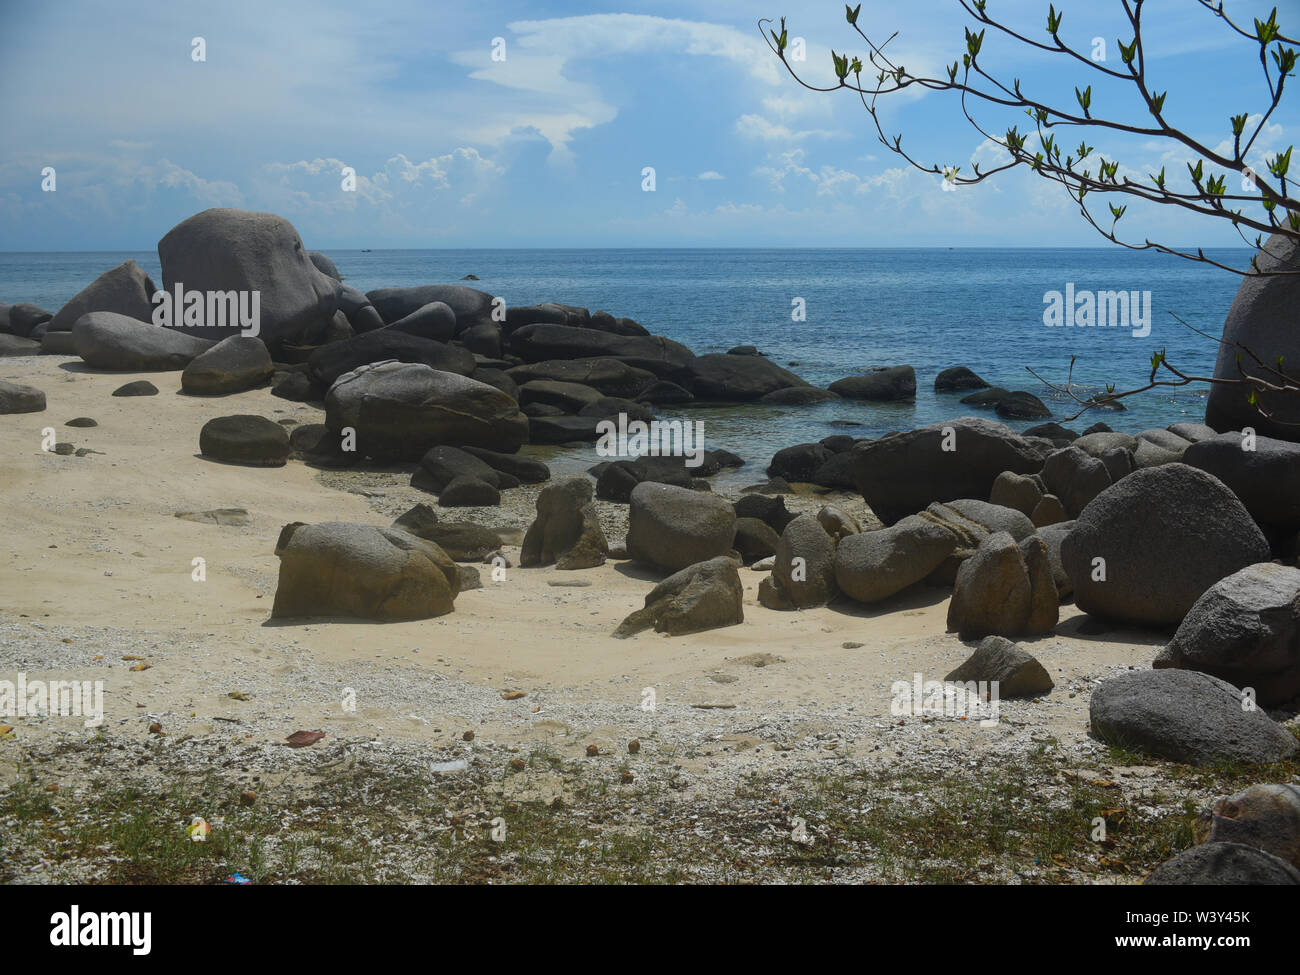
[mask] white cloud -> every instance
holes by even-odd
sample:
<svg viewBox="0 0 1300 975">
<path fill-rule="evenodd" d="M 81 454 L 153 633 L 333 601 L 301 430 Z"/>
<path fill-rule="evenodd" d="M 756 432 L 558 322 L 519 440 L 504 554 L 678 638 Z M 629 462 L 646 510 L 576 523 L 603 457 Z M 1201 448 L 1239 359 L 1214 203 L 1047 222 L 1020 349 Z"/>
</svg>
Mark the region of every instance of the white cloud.
<svg viewBox="0 0 1300 975">
<path fill-rule="evenodd" d="M 700 173 L 696 178 L 702 181 L 713 181 L 726 179 L 725 177 L 716 171 L 711 170 Z"/>
</svg>

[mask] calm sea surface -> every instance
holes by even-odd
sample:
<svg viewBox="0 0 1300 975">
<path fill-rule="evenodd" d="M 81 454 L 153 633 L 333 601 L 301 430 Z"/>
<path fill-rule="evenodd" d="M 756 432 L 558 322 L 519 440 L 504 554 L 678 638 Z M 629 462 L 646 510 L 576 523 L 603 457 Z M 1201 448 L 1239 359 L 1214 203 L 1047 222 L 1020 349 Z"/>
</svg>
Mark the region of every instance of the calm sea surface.
<svg viewBox="0 0 1300 975">
<path fill-rule="evenodd" d="M 1212 372 L 1218 346 L 1177 323 L 1173 314 L 1217 336 L 1240 281 L 1238 276 L 1170 256 L 1099 249 L 494 250 L 336 250 L 328 252 L 349 284 L 361 289 L 455 282 L 470 272 L 480 280 L 466 283 L 520 305 L 557 301 L 626 316 L 703 354 L 751 344 L 818 386 L 876 365 L 911 364 L 918 374 L 917 400 L 910 404 L 831 403 L 812 407 L 750 407 L 686 411 L 684 417 L 704 420 L 708 446 L 734 449 L 751 463 L 737 478 L 752 482 L 776 448 L 837 433 L 869 436 L 980 411 L 958 405 L 959 395 L 933 393 L 933 376 L 948 365 L 967 365 L 995 385 L 1035 392 L 1062 422 L 1075 407 L 1025 372 L 1027 365 L 1050 381 L 1064 381 L 1073 354 L 1076 380 L 1095 390 L 1109 381 L 1124 389 L 1145 381 L 1152 351 L 1164 348 L 1179 369 L 1204 375 Z M 161 285 L 161 269 L 155 252 L 0 253 L 0 302 L 30 301 L 54 311 L 102 272 L 132 257 Z M 1049 328 L 1043 324 L 1044 294 L 1072 283 L 1075 290 L 1151 292 L 1150 335 L 1140 339 L 1124 328 Z M 1098 419 L 1129 432 L 1203 417 L 1204 390 L 1187 389 L 1130 397 L 1128 413 L 1090 413 L 1068 425 L 1080 430 Z M 1225 250 L 1206 253 L 1234 266 L 1245 266 L 1250 252 Z M 807 320 L 791 320 L 795 299 L 802 298 Z M 833 420 L 853 421 L 859 428 L 831 426 Z M 588 463 L 587 453 L 566 460 Z"/>
</svg>

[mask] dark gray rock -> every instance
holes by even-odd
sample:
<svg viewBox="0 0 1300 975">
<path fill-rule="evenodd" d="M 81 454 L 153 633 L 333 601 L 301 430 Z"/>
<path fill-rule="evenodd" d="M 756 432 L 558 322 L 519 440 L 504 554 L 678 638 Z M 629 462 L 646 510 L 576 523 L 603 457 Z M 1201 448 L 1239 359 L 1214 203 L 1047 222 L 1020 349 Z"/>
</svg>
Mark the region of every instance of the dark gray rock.
<svg viewBox="0 0 1300 975">
<path fill-rule="evenodd" d="M 683 382 L 699 400 L 726 402 L 744 402 L 756 400 L 778 390 L 808 386 L 800 377 L 776 365 L 764 357 L 752 355 L 710 354 L 698 356 L 690 360 L 683 376 Z"/>
<path fill-rule="evenodd" d="M 154 309 L 152 298 L 158 289 L 146 272 L 132 259 L 102 274 L 93 282 L 68 301 L 47 324 L 44 342 L 54 332 L 70 333 L 79 318 L 89 312 L 111 312 L 141 321 L 151 322 Z"/>
<path fill-rule="evenodd" d="M 760 590 L 760 601 L 772 608 L 788 606 L 799 609 L 827 605 L 838 593 L 835 577 L 835 544 L 813 514 L 802 514 L 790 521 L 781 534 L 775 553 L 775 559 L 768 587 L 773 588 L 781 595 L 778 600 L 764 599 L 765 592 Z"/>
<path fill-rule="evenodd" d="M 604 395 L 592 387 L 574 383 L 550 380 L 531 380 L 519 386 L 519 402 L 521 406 L 540 403 L 561 409 L 567 414 L 576 414 L 585 406 L 599 401 Z"/>
<path fill-rule="evenodd" d="M 414 506 L 393 522 L 392 527 L 435 543 L 452 559 L 458 562 L 482 560 L 498 551 L 501 545 L 500 536 L 492 530 L 472 522 L 456 522 L 440 521 L 435 511 L 426 504 L 421 503 Z"/>
<path fill-rule="evenodd" d="M 1198 819 L 1194 832 L 1197 844 L 1238 843 L 1261 850 L 1285 861 L 1293 867 L 1300 867 L 1300 784 L 1256 784 L 1231 796 L 1220 798 Z"/>
<path fill-rule="evenodd" d="M 307 359 L 307 372 L 322 388 L 329 389 L 338 378 L 365 365 L 389 361 L 422 364 L 439 371 L 469 376 L 476 370 L 473 354 L 464 349 L 390 329 L 380 329 L 317 349 Z"/>
<path fill-rule="evenodd" d="M 839 395 L 828 390 L 808 385 L 783 388 L 767 393 L 759 398 L 759 402 L 775 405 L 805 406 L 840 399 Z"/>
<path fill-rule="evenodd" d="M 1183 464 L 1169 464 L 1134 472 L 1098 495 L 1083 511 L 1070 535 L 1062 542 L 1061 559 L 1073 586 L 1077 606 L 1092 615 L 1116 621 L 1155 625 L 1178 624 L 1205 591 L 1232 572 L 1269 558 L 1265 538 L 1235 496 L 1221 482 L 1202 471 Z"/>
<path fill-rule="evenodd" d="M 1017 435 L 1004 425 L 978 418 L 966 417 L 936 424 L 885 438 L 854 448 L 853 480 L 874 513 L 888 524 L 923 509 L 933 502 L 965 498 L 988 498 L 994 481 L 1004 471 L 1022 474 L 1036 473 L 1042 466 L 1045 452 L 1041 446 Z"/>
<path fill-rule="evenodd" d="M 1241 501 L 1258 523 L 1280 531 L 1300 530 L 1300 444 L 1261 436 L 1249 439 L 1238 433 L 1226 433 L 1192 444 L 1183 455 L 1183 462 L 1206 472 L 1221 480 Z"/>
<path fill-rule="evenodd" d="M 995 405 L 995 412 L 1004 418 L 1023 419 L 1031 419 L 1050 418 L 1051 412 L 1037 396 L 1024 391 L 1014 391 L 998 400 Z"/>
<path fill-rule="evenodd" d="M 783 478 L 788 481 L 811 481 L 817 470 L 835 456 L 832 452 L 820 443 L 806 443 L 781 449 L 774 455 L 765 472 L 770 476 Z"/>
<path fill-rule="evenodd" d="M 889 528 L 850 535 L 842 539 L 836 547 L 834 565 L 837 586 L 842 592 L 858 602 L 873 603 L 890 597 L 925 578 L 952 553 L 957 544 L 957 537 L 946 528 L 917 516 L 908 516 Z"/>
<path fill-rule="evenodd" d="M 8 316 L 9 332 L 20 337 L 28 337 L 35 329 L 53 319 L 51 313 L 33 303 L 20 303 L 8 306 Z"/>
<path fill-rule="evenodd" d="M 721 498 L 685 488 L 649 482 L 636 485 L 630 495 L 629 524 L 626 543 L 629 557 L 651 567 L 674 571 L 730 552 L 734 543 L 735 513 L 731 505 Z"/>
<path fill-rule="evenodd" d="M 493 297 L 487 293 L 461 285 L 430 285 L 424 286 L 377 289 L 367 293 L 367 297 L 386 323 L 395 323 L 430 303 L 441 302 L 452 310 L 456 318 L 456 333 L 462 332 L 477 324 L 492 321 Z"/>
<path fill-rule="evenodd" d="M 111 395 L 116 397 L 149 396 L 158 395 L 159 391 L 154 384 L 146 380 L 136 380 L 117 388 Z"/>
<path fill-rule="evenodd" d="M 338 378 L 326 395 L 326 423 L 336 434 L 348 426 L 356 430 L 358 450 L 372 457 L 420 458 L 431 447 L 441 444 L 457 446 L 473 445 L 504 452 L 514 451 L 528 439 L 528 419 L 519 412 L 515 401 L 495 388 L 457 374 L 436 370 L 426 365 L 391 362 L 363 366 Z"/>
<path fill-rule="evenodd" d="M 1207 672 L 1238 687 L 1254 689 L 1259 703 L 1266 706 L 1278 706 L 1300 694 L 1300 568 L 1260 562 L 1240 570 L 1212 585 L 1194 604 L 1153 666 L 1158 668 L 1171 667 Z"/>
<path fill-rule="evenodd" d="M 180 370 L 213 345 L 210 341 L 110 312 L 90 312 L 78 319 L 72 331 L 73 345 L 76 353 L 92 368 L 113 371 L 167 371 Z"/>
<path fill-rule="evenodd" d="M 1286 760 L 1297 752 L 1297 739 L 1257 708 L 1251 711 L 1243 707 L 1243 695 L 1236 687 L 1209 675 L 1193 671 L 1164 669 L 1129 672 L 1103 681 L 1094 689 L 1090 701 L 1091 734 L 1101 741 L 1158 758 L 1195 765 L 1206 765 L 1220 760 L 1264 764 Z"/>
<path fill-rule="evenodd" d="M 1111 486 L 1111 476 L 1103 462 L 1077 447 L 1069 446 L 1053 452 L 1046 458 L 1041 475 L 1048 492 L 1060 499 L 1067 515 L 1075 519 L 1097 495 Z"/>
<path fill-rule="evenodd" d="M 629 363 L 644 369 L 653 365 L 666 366 L 675 371 L 685 370 L 695 355 L 683 345 L 661 336 L 621 336 L 595 330 L 564 325 L 532 324 L 518 330 L 510 338 L 510 350 L 528 362 L 541 362 L 557 359 L 578 359 L 608 357 L 633 361 Z"/>
<path fill-rule="evenodd" d="M 207 458 L 249 466 L 283 466 L 290 453 L 290 438 L 284 427 L 260 415 L 240 414 L 215 418 L 205 423 L 200 432 L 200 453 Z"/>
<path fill-rule="evenodd" d="M 449 342 L 457 333 L 457 318 L 455 312 L 445 302 L 435 301 L 422 306 L 387 326 L 387 329 L 441 342 Z"/>
<path fill-rule="evenodd" d="M 516 454 L 503 453 L 471 445 L 466 445 L 461 448 L 467 453 L 485 462 L 488 466 L 501 473 L 510 475 L 523 484 L 533 484 L 545 482 L 550 479 L 550 471 L 547 465 L 540 461 Z"/>
<path fill-rule="evenodd" d="M 743 564 L 748 565 L 775 554 L 781 536 L 770 526 L 756 517 L 737 518 L 734 542 L 734 548 L 740 555 Z"/>
<path fill-rule="evenodd" d="M 600 419 L 595 417 L 582 417 L 562 415 L 549 417 L 531 416 L 528 421 L 529 441 L 536 444 L 560 444 L 577 442 L 594 443 L 600 438 L 601 433 L 599 429 Z"/>
<path fill-rule="evenodd" d="M 497 471 L 482 460 L 453 446 L 441 445 L 432 448 L 421 457 L 420 465 L 428 475 L 429 490 L 439 494 L 454 478 L 464 476 L 474 478 L 498 488 L 505 486 L 501 482 Z"/>
<path fill-rule="evenodd" d="M 1294 380 L 1300 377 L 1296 365 L 1300 360 L 1300 273 L 1300 239 L 1275 232 L 1256 256 L 1258 269 L 1245 275 L 1226 318 L 1214 376 L 1220 379 L 1239 379 L 1241 369 L 1248 375 L 1261 375 L 1263 369 L 1237 347 L 1244 346 L 1270 366 L 1283 356 L 1283 373 Z M 1206 405 L 1205 423 L 1221 433 L 1250 426 L 1260 435 L 1293 441 L 1300 437 L 1300 403 L 1294 395 L 1267 391 L 1260 394 L 1258 408 L 1248 402 L 1249 390 L 1243 386 L 1211 385 Z"/>
<path fill-rule="evenodd" d="M 308 251 L 308 258 L 312 263 L 320 272 L 341 283 L 343 278 L 333 261 L 324 253 L 317 251 Z"/>
<path fill-rule="evenodd" d="M 654 373 L 628 365 L 616 359 L 606 357 L 569 360 L 549 360 L 516 366 L 507 370 L 507 374 L 519 386 L 533 380 L 549 380 L 581 384 L 599 390 L 603 395 L 633 399 L 643 399 L 641 394 L 659 384 Z M 688 402 L 693 397 L 683 389 Z M 666 400 L 648 400 L 666 402 Z"/>
<path fill-rule="evenodd" d="M 914 399 L 916 390 L 915 372 L 911 366 L 879 367 L 864 375 L 851 376 L 830 383 L 828 390 L 844 398 L 877 401 L 893 401 Z"/>
<path fill-rule="evenodd" d="M 443 507 L 476 507 L 495 506 L 500 504 L 500 494 L 496 487 L 475 477 L 462 475 L 454 478 L 444 487 L 439 495 L 439 504 Z"/>
<path fill-rule="evenodd" d="M 965 390 L 976 390 L 990 388 L 988 383 L 967 367 L 959 366 L 942 370 L 936 377 L 934 384 L 935 392 L 943 392 Z"/>
<path fill-rule="evenodd" d="M 1144 881 L 1142 885 L 1218 885 L 1253 886 L 1300 885 L 1300 871 L 1276 856 L 1247 845 L 1227 842 L 1217 842 L 1190 848 L 1162 864 Z"/>
</svg>

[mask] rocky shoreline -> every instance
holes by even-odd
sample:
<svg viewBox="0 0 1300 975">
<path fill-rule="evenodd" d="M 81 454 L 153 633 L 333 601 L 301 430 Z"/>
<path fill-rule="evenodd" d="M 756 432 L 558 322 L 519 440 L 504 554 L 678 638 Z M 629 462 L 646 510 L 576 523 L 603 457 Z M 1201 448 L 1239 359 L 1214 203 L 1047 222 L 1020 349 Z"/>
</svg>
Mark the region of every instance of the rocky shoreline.
<svg viewBox="0 0 1300 975">
<path fill-rule="evenodd" d="M 1074 759 L 1116 749 L 1152 762 L 1211 769 L 1234 763 L 1272 772 L 1212 811 L 1198 843 L 1243 844 L 1230 858 L 1207 857 L 1200 845 L 1176 854 L 1150 882 L 1300 882 L 1300 797 L 1295 716 L 1300 707 L 1300 445 L 1227 421 L 1121 434 L 1100 423 L 1076 432 L 1061 425 L 1032 393 L 995 389 L 963 366 L 939 372 L 933 384 L 1003 418 L 1049 420 L 1020 434 L 988 417 L 966 416 L 866 440 L 843 434 L 780 449 L 742 491 L 717 492 L 709 479 L 754 461 L 692 440 L 683 407 L 724 403 L 814 404 L 839 397 L 890 402 L 916 396 L 911 366 L 886 367 L 816 388 L 748 346 L 703 356 L 626 318 L 555 303 L 519 308 L 461 284 L 355 291 L 324 255 L 305 251 L 292 226 L 274 215 L 211 209 L 177 225 L 158 245 L 174 326 L 156 323 L 155 285 L 132 260 L 105 273 L 54 315 L 29 305 L 0 306 L 0 369 L 36 383 L 0 381 L 4 434 L 22 447 L 21 484 L 33 491 L 62 477 L 93 496 L 95 478 L 51 464 L 106 465 L 144 487 L 174 462 L 195 504 L 169 513 L 200 528 L 156 525 L 161 538 L 195 530 L 238 533 L 212 564 L 217 615 L 262 598 L 223 632 L 305 665 L 280 634 L 338 628 L 441 627 L 443 663 L 494 638 L 520 642 L 490 672 L 526 674 L 534 695 L 513 716 L 530 727 L 538 687 L 562 688 L 561 722 L 618 730 L 586 758 L 607 754 L 631 734 L 667 749 L 656 727 L 637 727 L 636 692 L 657 687 L 638 671 L 668 636 L 675 668 L 701 648 L 801 651 L 815 670 L 818 656 L 783 634 L 845 631 L 834 658 L 843 665 L 868 639 L 888 666 L 871 672 L 866 716 L 835 710 L 823 685 L 799 703 L 801 726 L 821 726 L 849 745 L 834 758 L 869 768 L 883 742 L 943 711 L 944 698 L 897 704 L 908 683 L 1000 688 L 1006 713 L 1031 726 L 1039 709 L 1059 707 Z M 694 753 L 743 724 L 760 754 L 751 771 L 770 773 L 770 750 L 788 745 L 797 681 L 762 708 L 755 700 L 666 700 L 681 729 L 670 748 Z M 185 622 L 161 608 L 111 640 L 75 627 L 59 640 L 100 650 L 78 666 L 129 655 L 141 634 Z M 15 555 L 13 589 L 30 608 L 59 594 L 30 591 L 20 572 L 53 586 L 38 520 Z M 220 738 L 213 704 L 147 708 L 191 740 Z M 15 669 L 62 669 L 60 649 L 20 626 L 6 655 Z M 256 335 L 211 324 L 212 296 L 257 293 Z M 616 706 L 605 702 L 577 647 L 627 660 Z M 435 704 L 441 726 L 463 725 L 479 692 L 463 682 Z M 552 478 L 547 452 L 577 444 L 595 446 L 586 472 Z M 299 706 L 280 700 L 243 733 L 261 740 Z M 1070 663 L 1089 639 L 1109 634 L 1121 656 Z M 210 483 L 254 498 L 247 506 L 202 507 Z M 42 414 L 67 399 L 83 411 L 52 437 Z M 1023 756 L 1035 736 L 1010 730 L 995 746 Z M 380 692 L 370 724 L 409 705 Z M 185 677 L 185 695 L 204 697 L 212 673 Z M 12 799 L 19 769 L 52 746 L 33 743 L 31 756 L 7 768 Z M 990 753 L 970 723 L 960 734 L 985 759 Z M 345 647 L 328 666 L 351 680 Z M 201 640 L 191 648 L 210 663 L 217 646 Z M 723 776 L 704 790 L 719 797 L 734 780 Z M 698 712 L 740 707 L 739 721 Z M 826 741 L 802 735 L 812 758 Z M 131 441 L 131 424 L 155 441 Z M 289 515 L 272 526 L 269 507 Z"/>
</svg>

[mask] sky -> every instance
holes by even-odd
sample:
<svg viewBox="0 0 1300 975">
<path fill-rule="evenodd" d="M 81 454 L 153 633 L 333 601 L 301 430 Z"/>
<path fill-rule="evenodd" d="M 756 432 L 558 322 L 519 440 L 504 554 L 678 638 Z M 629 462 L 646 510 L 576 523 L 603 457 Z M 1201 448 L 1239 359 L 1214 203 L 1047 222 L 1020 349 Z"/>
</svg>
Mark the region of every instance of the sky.
<svg viewBox="0 0 1300 975">
<path fill-rule="evenodd" d="M 810 84 L 832 83 L 830 49 L 866 55 L 839 2 L 776 0 L 602 2 L 324 2 L 223 0 L 220 4 L 0 0 L 0 35 L 6 39 L 0 99 L 0 250 L 145 250 L 188 215 L 216 206 L 271 211 L 291 220 L 309 248 L 544 247 L 691 247 L 1106 246 L 1060 187 L 1021 169 L 946 193 L 938 176 L 916 172 L 877 141 L 871 119 L 849 92 L 812 93 L 800 87 L 761 40 L 757 19 L 788 17 L 788 35 L 805 39 L 807 61 L 794 65 Z M 1237 37 L 1194 0 L 1148 0 L 1143 19 L 1150 85 L 1166 91 L 1169 121 L 1211 147 L 1226 147 L 1230 114 L 1262 112 L 1270 100 L 1255 45 Z M 886 50 L 911 71 L 937 74 L 962 53 L 966 17 L 956 0 L 864 0 L 859 23 L 874 41 L 898 33 Z M 952 93 L 906 93 L 884 103 L 881 123 L 926 163 L 989 168 L 1007 157 L 969 125 Z M 1110 82 L 1086 65 L 989 35 L 981 58 L 989 70 L 1053 104 L 1074 108 L 1074 86 L 1092 83 L 1095 113 L 1140 120 L 1131 86 Z M 1229 225 L 1138 203 L 1120 225 L 1132 235 L 1187 247 L 1240 244 Z M 1118 40 L 1130 38 L 1118 0 L 1058 0 L 1065 40 L 1090 54 L 1101 37 L 1109 66 L 1119 66 Z M 1138 178 L 1161 168 L 1184 175 L 1188 150 L 1157 141 L 1095 132 L 1087 141 Z M 1257 163 L 1293 142 L 1300 119 L 1300 95 L 1292 91 L 1269 122 L 1250 158 Z M 990 0 L 990 12 L 1032 36 L 1045 39 L 1046 1 Z M 1225 10 L 1240 23 L 1265 15 L 1275 1 L 1225 0 Z M 1300 35 L 1300 0 L 1276 0 L 1283 31 Z M 991 133 L 1029 120 L 981 110 L 976 115 Z M 343 188 L 344 166 L 355 172 L 355 190 Z M 46 168 L 54 168 L 55 190 L 42 190 Z M 646 167 L 654 168 L 654 191 L 644 189 Z"/>
</svg>

